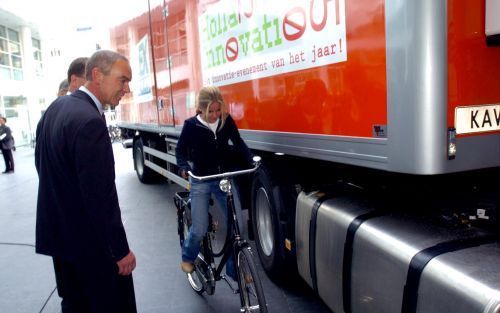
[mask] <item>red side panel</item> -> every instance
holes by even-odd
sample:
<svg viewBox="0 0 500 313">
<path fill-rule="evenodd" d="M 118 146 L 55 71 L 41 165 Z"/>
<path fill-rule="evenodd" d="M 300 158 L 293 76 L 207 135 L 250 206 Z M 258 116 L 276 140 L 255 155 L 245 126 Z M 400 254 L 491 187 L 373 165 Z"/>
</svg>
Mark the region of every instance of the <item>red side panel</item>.
<svg viewBox="0 0 500 313">
<path fill-rule="evenodd" d="M 158 124 L 158 113 L 156 105 L 156 89 L 154 83 L 155 78 L 154 74 L 153 59 L 151 47 L 151 43 L 147 2 L 144 2 L 143 13 L 138 12 L 138 16 L 110 30 L 111 46 L 118 52 L 124 55 L 130 60 L 132 71 L 131 93 L 124 97 L 117 108 L 121 120 L 130 123 L 139 123 L 155 125 Z"/>
<path fill-rule="evenodd" d="M 259 10 L 259 5 L 263 5 L 265 1 L 253 1 L 254 7 L 249 6 L 247 1 L 242 1 L 238 17 L 243 20 L 248 19 L 250 25 L 264 25 L 263 21 L 276 21 L 283 43 L 283 49 L 275 51 L 272 57 L 260 59 L 259 64 L 265 63 L 272 73 L 265 77 L 253 74 L 256 78 L 228 84 L 221 82 L 224 78 L 215 74 L 230 73 L 235 76 L 243 69 L 242 62 L 227 62 L 219 72 L 212 71 L 204 80 L 220 85 L 233 116 L 241 129 L 368 137 L 372 137 L 374 125 L 387 125 L 384 0 L 365 0 L 349 1 L 337 0 L 335 1 L 295 1 L 277 2 L 280 10 Z M 326 23 L 337 20 L 337 23 L 345 23 L 345 42 L 335 41 L 335 36 L 327 31 L 326 27 L 314 34 L 314 28 L 321 29 L 322 4 L 328 5 Z M 218 10 L 211 8 L 220 1 L 212 1 L 207 5 L 200 5 L 200 14 L 209 12 L 208 17 L 202 17 L 208 28 L 212 27 L 213 37 L 217 34 Z M 226 59 L 230 59 L 238 48 L 241 55 L 242 46 L 231 48 L 231 38 L 240 38 L 245 30 L 237 26 L 233 34 L 229 33 L 220 41 L 224 44 Z M 346 60 L 315 67 L 316 61 L 336 51 L 346 53 Z M 255 44 L 262 39 L 257 36 L 259 30 L 250 29 L 250 42 Z M 297 70 L 286 70 L 302 62 L 311 64 Z M 260 54 L 256 53 L 247 64 L 257 63 Z M 283 68 L 283 73 L 273 67 L 281 61 Z M 313 6 L 320 12 L 311 20 Z M 265 26 L 261 26 L 260 31 L 263 38 Z M 202 49 L 202 58 L 209 53 Z M 345 14 L 339 14 L 339 10 L 345 9 Z M 317 44 L 317 39 L 321 37 L 321 44 Z M 205 62 L 202 70 L 208 70 Z M 294 38 L 301 35 L 300 41 Z M 332 43 L 326 42 L 331 37 Z"/>
<path fill-rule="evenodd" d="M 173 107 L 172 111 L 174 124 L 176 126 L 182 125 L 185 119 L 195 114 L 194 104 L 196 91 L 201 88 L 200 64 L 198 30 L 198 12 L 197 1 L 191 0 L 171 0 L 166 3 L 168 13 L 166 30 L 168 34 L 168 43 L 169 59 L 167 63 L 170 70 L 171 87 Z"/>
<path fill-rule="evenodd" d="M 500 47 L 488 47 L 486 43 L 485 28 L 485 0 L 474 1 L 448 0 L 448 60 L 449 64 L 448 81 L 448 92 L 449 96 L 448 109 L 448 127 L 455 127 L 455 109 L 460 106 L 480 106 L 496 104 L 500 104 Z M 484 117 L 480 111 L 475 120 L 480 127 L 484 121 Z M 491 119 L 493 123 L 495 111 L 492 106 Z M 500 110 L 496 111 L 500 114 Z"/>
<path fill-rule="evenodd" d="M 183 121 L 194 114 L 195 95 L 202 85 L 212 84 L 220 86 L 231 113 L 241 129 L 366 137 L 372 137 L 374 125 L 387 125 L 386 62 L 384 0 L 316 0 L 312 1 L 218 0 L 151 0 L 151 35 L 149 31 L 149 17 L 147 12 L 113 29 L 111 37 L 117 50 L 130 57 L 133 66 L 134 105 L 129 104 L 131 98 L 123 99 L 121 107 L 122 121 L 164 125 L 182 125 Z M 247 70 L 258 63 L 266 65 L 270 72 L 257 74 Z M 242 74 L 242 78 L 225 81 L 219 75 L 226 73 Z M 253 49 L 242 61 L 234 56 L 237 48 L 241 55 Z M 215 66 L 215 57 L 225 58 L 219 66 Z M 228 32 L 223 23 L 233 23 L 232 29 Z M 219 47 L 224 49 L 223 55 L 213 54 Z M 157 99 L 164 107 L 157 111 Z M 146 70 L 151 72 L 150 78 L 146 77 Z M 277 9 L 269 9 L 270 4 Z"/>
</svg>

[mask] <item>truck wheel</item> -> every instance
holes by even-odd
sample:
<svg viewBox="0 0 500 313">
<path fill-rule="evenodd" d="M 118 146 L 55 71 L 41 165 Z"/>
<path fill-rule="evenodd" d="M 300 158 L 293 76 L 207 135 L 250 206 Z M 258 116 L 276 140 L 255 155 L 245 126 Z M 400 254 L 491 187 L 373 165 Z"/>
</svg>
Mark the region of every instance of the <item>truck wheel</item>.
<svg viewBox="0 0 500 313">
<path fill-rule="evenodd" d="M 134 142 L 133 146 L 133 150 L 134 168 L 140 181 L 145 184 L 154 183 L 157 179 L 157 175 L 154 171 L 149 168 L 145 166 L 144 158 L 144 154 L 143 143 L 141 137 Z"/>
<path fill-rule="evenodd" d="M 252 198 L 251 215 L 253 231 L 258 254 L 264 269 L 271 277 L 275 277 L 279 276 L 279 272 L 283 270 L 284 256 L 283 234 L 279 220 L 279 203 L 280 199 L 275 199 L 281 194 L 273 192 L 273 186 L 268 172 L 262 167 L 255 174 L 252 186 Z"/>
</svg>

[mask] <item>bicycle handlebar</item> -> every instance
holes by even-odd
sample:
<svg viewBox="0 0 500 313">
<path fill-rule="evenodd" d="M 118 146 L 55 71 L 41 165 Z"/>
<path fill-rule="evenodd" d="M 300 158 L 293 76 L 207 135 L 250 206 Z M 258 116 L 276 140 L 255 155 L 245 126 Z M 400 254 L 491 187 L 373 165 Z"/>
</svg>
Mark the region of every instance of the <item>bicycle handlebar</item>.
<svg viewBox="0 0 500 313">
<path fill-rule="evenodd" d="M 204 176 L 198 176 L 194 175 L 191 171 L 188 171 L 188 175 L 197 180 L 201 181 L 220 178 L 224 178 L 237 176 L 249 173 L 255 172 L 258 168 L 260 166 L 260 162 L 261 158 L 258 156 L 254 156 L 253 159 L 254 163 L 254 167 L 249 169 L 240 170 L 231 172 L 226 172 L 219 174 L 210 175 Z"/>
</svg>

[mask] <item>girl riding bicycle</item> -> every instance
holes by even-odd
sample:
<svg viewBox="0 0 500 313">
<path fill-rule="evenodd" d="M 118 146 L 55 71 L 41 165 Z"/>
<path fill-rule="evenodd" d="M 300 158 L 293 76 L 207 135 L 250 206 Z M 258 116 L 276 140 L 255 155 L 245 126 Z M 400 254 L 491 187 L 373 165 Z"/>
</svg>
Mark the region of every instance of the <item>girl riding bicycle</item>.
<svg viewBox="0 0 500 313">
<path fill-rule="evenodd" d="M 217 87 L 209 86 L 201 89 L 198 95 L 196 103 L 196 116 L 190 118 L 185 121 L 176 149 L 176 157 L 181 176 L 185 179 L 189 178 L 187 172 L 190 171 L 196 175 L 203 176 L 217 174 L 230 170 L 235 158 L 252 165 L 252 154 L 240 136 L 237 126 L 228 112 L 220 91 Z M 188 274 L 194 270 L 194 262 L 200 250 L 200 244 L 208 228 L 208 213 L 211 194 L 213 194 L 227 217 L 227 208 L 226 195 L 219 189 L 219 180 L 203 181 L 190 180 L 191 186 L 190 191 L 192 222 L 188 236 L 184 242 L 182 249 L 182 258 L 181 269 Z M 233 258 L 230 258 L 226 264 L 226 274 L 235 280 L 236 275 Z"/>
</svg>

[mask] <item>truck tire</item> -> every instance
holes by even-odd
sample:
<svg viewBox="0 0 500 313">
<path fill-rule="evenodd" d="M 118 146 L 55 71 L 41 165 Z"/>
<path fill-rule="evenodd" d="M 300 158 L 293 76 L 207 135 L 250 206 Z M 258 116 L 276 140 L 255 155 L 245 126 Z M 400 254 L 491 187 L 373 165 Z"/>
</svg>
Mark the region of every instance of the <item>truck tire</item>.
<svg viewBox="0 0 500 313">
<path fill-rule="evenodd" d="M 144 184 L 148 184 L 156 182 L 158 175 L 152 170 L 148 167 L 145 166 L 144 155 L 144 150 L 143 145 L 142 138 L 138 138 L 140 139 L 135 140 L 133 146 L 133 150 L 134 168 L 137 174 L 138 179 Z"/>
<path fill-rule="evenodd" d="M 251 216 L 253 232 L 256 246 L 260 260 L 265 271 L 271 277 L 280 277 L 280 271 L 284 270 L 283 266 L 285 262 L 284 241 L 284 236 L 279 217 L 279 210 L 281 209 L 279 188 L 274 188 L 271 177 L 265 168 L 262 165 L 256 173 L 252 185 L 251 204 Z"/>
</svg>

